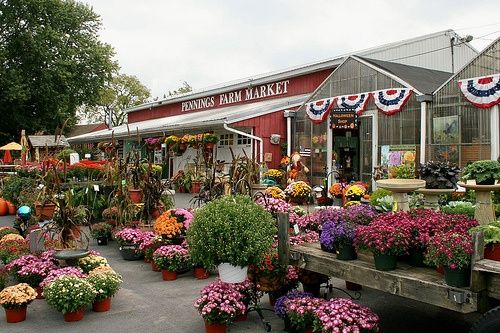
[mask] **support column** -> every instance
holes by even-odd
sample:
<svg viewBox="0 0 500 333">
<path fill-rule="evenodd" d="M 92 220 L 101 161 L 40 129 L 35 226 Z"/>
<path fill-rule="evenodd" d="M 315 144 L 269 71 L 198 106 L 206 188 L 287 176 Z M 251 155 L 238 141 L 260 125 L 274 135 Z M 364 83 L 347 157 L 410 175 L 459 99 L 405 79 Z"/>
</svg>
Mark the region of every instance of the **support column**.
<svg viewBox="0 0 500 333">
<path fill-rule="evenodd" d="M 423 101 L 422 103 L 421 101 L 421 111 L 420 132 L 420 163 L 424 163 L 426 158 L 426 126 L 427 102 Z"/>
<path fill-rule="evenodd" d="M 379 113 L 377 109 L 376 108 L 373 112 L 372 123 L 372 168 L 373 168 L 378 165 L 379 156 L 378 155 L 378 113 Z M 377 185 L 375 180 L 374 180 L 372 176 L 372 188 L 374 192 L 377 188 Z"/>
<path fill-rule="evenodd" d="M 330 120 L 329 122 L 330 117 L 329 116 L 327 122 L 326 120 L 327 128 L 327 135 L 326 139 L 327 145 L 327 155 L 326 159 L 327 175 L 328 175 L 327 180 L 327 191 L 335 180 L 335 176 L 332 171 L 332 162 L 333 154 L 332 149 L 333 135 L 333 131 L 330 125 Z"/>
<path fill-rule="evenodd" d="M 500 132 L 499 125 L 500 124 L 499 117 L 499 103 L 490 109 L 490 122 L 491 144 L 491 160 L 497 160 L 500 154 L 500 137 L 499 130 Z"/>
</svg>

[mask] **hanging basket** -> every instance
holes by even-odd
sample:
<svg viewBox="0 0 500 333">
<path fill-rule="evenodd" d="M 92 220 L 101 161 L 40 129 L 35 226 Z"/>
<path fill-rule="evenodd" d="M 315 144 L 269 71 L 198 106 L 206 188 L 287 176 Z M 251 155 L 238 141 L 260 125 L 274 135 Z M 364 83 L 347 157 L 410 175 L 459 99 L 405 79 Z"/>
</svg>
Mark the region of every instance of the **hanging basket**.
<svg viewBox="0 0 500 333">
<path fill-rule="evenodd" d="M 228 263 L 223 263 L 218 265 L 219 277 L 222 282 L 231 283 L 239 283 L 244 282 L 247 277 L 248 266 L 241 267 L 239 266 L 234 266 Z"/>
</svg>

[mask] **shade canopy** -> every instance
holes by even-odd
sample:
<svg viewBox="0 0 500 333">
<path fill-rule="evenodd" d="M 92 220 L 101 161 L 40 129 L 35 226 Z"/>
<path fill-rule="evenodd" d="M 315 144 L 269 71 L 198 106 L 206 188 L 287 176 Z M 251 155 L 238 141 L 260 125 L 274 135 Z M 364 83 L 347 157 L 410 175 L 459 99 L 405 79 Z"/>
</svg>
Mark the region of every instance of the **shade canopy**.
<svg viewBox="0 0 500 333">
<path fill-rule="evenodd" d="M 0 147 L 0 150 L 22 150 L 22 146 L 19 144 L 15 142 L 12 142 Z"/>
</svg>

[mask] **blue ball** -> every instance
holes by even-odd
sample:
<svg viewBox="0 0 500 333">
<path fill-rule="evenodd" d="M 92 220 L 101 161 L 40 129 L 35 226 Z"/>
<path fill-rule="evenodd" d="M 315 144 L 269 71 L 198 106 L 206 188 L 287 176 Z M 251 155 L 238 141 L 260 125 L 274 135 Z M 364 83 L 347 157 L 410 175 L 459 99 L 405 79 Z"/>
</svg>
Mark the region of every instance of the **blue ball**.
<svg viewBox="0 0 500 333">
<path fill-rule="evenodd" d="M 26 219 L 30 217 L 31 215 L 31 208 L 28 206 L 21 206 L 17 211 L 18 216 L 21 218 L 26 218 Z"/>
</svg>

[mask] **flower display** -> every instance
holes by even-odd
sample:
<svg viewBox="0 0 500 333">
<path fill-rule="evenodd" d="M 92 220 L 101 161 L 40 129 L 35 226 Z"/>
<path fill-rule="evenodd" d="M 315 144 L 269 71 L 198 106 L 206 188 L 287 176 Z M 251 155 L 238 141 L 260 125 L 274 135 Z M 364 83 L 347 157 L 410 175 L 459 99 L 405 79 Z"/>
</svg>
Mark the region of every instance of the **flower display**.
<svg viewBox="0 0 500 333">
<path fill-rule="evenodd" d="M 334 332 L 378 332 L 379 317 L 369 308 L 355 303 L 349 299 L 341 298 L 337 298 L 324 302 L 318 306 L 314 313 L 313 329 L 317 332 L 327 333 Z"/>
<path fill-rule="evenodd" d="M 13 286 L 8 287 L 0 291 L 0 305 L 7 309 L 14 309 L 26 306 L 30 303 L 36 298 L 37 292 L 32 287 L 25 283 L 20 283 Z"/>
<path fill-rule="evenodd" d="M 21 235 L 12 233 L 10 233 L 3 236 L 0 241 L 0 244 L 11 241 L 16 240 L 24 240 L 24 239 Z"/>
<path fill-rule="evenodd" d="M 250 274 L 254 274 L 258 276 L 284 276 L 287 268 L 286 266 L 281 264 L 279 260 L 277 251 L 275 249 L 269 253 L 265 255 L 263 260 L 260 264 L 256 265 L 250 265 L 249 270 Z"/>
<path fill-rule="evenodd" d="M 315 316 L 314 314 L 318 307 L 326 301 L 323 299 L 311 297 L 298 297 L 294 298 L 288 299 L 284 302 L 286 311 L 286 314 L 290 321 L 291 326 L 295 329 L 303 331 L 307 328 L 313 326 Z"/>
<path fill-rule="evenodd" d="M 220 323 L 229 324 L 234 321 L 237 316 L 246 312 L 247 307 L 243 301 L 244 296 L 237 288 L 234 284 L 224 283 L 217 279 L 213 282 L 205 287 L 201 291 L 201 296 L 194 302 L 194 306 L 199 312 L 205 321 L 212 323 Z"/>
<path fill-rule="evenodd" d="M 121 275 L 112 270 L 105 271 L 100 271 L 97 273 L 89 274 L 87 281 L 92 285 L 96 292 L 96 295 L 94 301 L 101 301 L 107 298 L 114 296 L 118 291 L 123 281 Z"/>
<path fill-rule="evenodd" d="M 76 277 L 82 278 L 86 278 L 87 276 L 80 267 L 69 266 L 57 269 L 51 271 L 44 280 L 40 283 L 40 287 L 44 288 L 47 285 L 59 277 L 63 275 L 75 276 Z"/>
<path fill-rule="evenodd" d="M 182 143 L 191 144 L 189 145 L 195 144 L 197 140 L 195 135 L 185 134 L 180 138 L 180 142 Z"/>
<path fill-rule="evenodd" d="M 329 250 L 333 250 L 334 246 L 351 244 L 356 234 L 356 226 L 350 223 L 344 221 L 340 221 L 337 223 L 330 221 L 323 224 L 322 231 L 320 237 L 320 243 L 324 246 Z"/>
<path fill-rule="evenodd" d="M 284 174 L 281 170 L 275 169 L 270 169 L 263 173 L 263 177 L 275 180 L 277 182 L 275 183 L 280 183 L 281 180 L 284 175 Z"/>
<path fill-rule="evenodd" d="M 92 238 L 96 239 L 110 236 L 113 227 L 109 224 L 105 222 L 101 222 L 101 223 L 92 224 L 90 232 Z"/>
<path fill-rule="evenodd" d="M 266 196 L 276 199 L 279 199 L 284 200 L 286 197 L 285 193 L 283 190 L 276 186 L 272 186 L 267 188 L 266 188 L 265 192 Z M 263 199 L 262 199 L 262 200 L 266 201 Z"/>
<path fill-rule="evenodd" d="M 99 266 L 108 266 L 108 264 L 107 259 L 101 256 L 91 255 L 78 259 L 78 266 L 84 271 L 82 272 L 88 273 L 95 268 Z"/>
<path fill-rule="evenodd" d="M 376 210 L 373 206 L 366 204 L 361 204 L 347 207 L 343 211 L 343 219 L 347 222 L 357 225 L 369 225 L 378 214 Z"/>
<path fill-rule="evenodd" d="M 29 244 L 28 240 L 22 239 L 7 240 L 0 243 L 0 260 L 5 264 L 7 264 L 23 255 L 30 254 Z"/>
<path fill-rule="evenodd" d="M 319 233 L 316 231 L 307 231 L 300 234 L 294 236 L 290 236 L 289 241 L 290 239 L 290 245 L 299 245 L 305 243 L 311 243 L 318 242 L 319 240 Z"/>
<path fill-rule="evenodd" d="M 0 239 L 1 241 L 3 237 L 8 234 L 19 234 L 19 233 L 15 228 L 8 226 L 3 226 L 5 227 L 0 227 Z"/>
<path fill-rule="evenodd" d="M 348 201 L 359 201 L 361 197 L 365 196 L 366 190 L 363 186 L 362 186 L 358 184 L 347 187 L 344 194 Z"/>
<path fill-rule="evenodd" d="M 184 230 L 188 229 L 193 219 L 193 214 L 188 210 L 181 208 L 174 208 L 170 210 L 171 212 L 171 216 L 175 217 L 178 220 L 176 221 L 183 224 Z"/>
<path fill-rule="evenodd" d="M 150 146 L 154 146 L 159 145 L 162 139 L 161 137 L 151 137 L 144 139 L 145 143 Z"/>
<path fill-rule="evenodd" d="M 392 220 L 393 214 L 391 213 L 387 213 L 374 219 L 372 224 L 359 226 L 354 241 L 359 247 L 369 249 L 375 254 L 398 255 L 407 254 L 411 244 L 412 235 L 410 226 L 402 227 L 404 226 L 394 224 Z"/>
<path fill-rule="evenodd" d="M 115 238 L 117 242 L 121 245 L 130 244 L 140 245 L 144 240 L 145 236 L 143 231 L 139 229 L 135 228 L 124 228 L 115 233 Z"/>
<path fill-rule="evenodd" d="M 293 206 L 288 203 L 283 199 L 279 198 L 273 198 L 269 197 L 267 198 L 259 197 L 255 202 L 259 205 L 261 206 L 267 211 L 273 214 L 290 212 L 292 210 Z"/>
<path fill-rule="evenodd" d="M 97 293 L 95 289 L 86 279 L 68 275 L 62 275 L 57 278 L 44 287 L 44 296 L 48 304 L 64 314 L 77 311 L 93 302 Z"/>
<path fill-rule="evenodd" d="M 318 211 L 313 213 L 300 216 L 292 216 L 296 214 L 292 214 L 291 219 L 293 223 L 298 225 L 300 229 L 307 230 L 312 230 L 317 231 L 320 229 L 321 223 L 320 216 L 320 212 Z"/>
<path fill-rule="evenodd" d="M 431 265 L 447 267 L 451 269 L 460 269 L 468 267 L 470 265 L 471 257 L 473 253 L 473 248 L 472 237 L 467 233 L 462 233 L 454 231 L 450 231 L 438 234 L 430 238 L 428 243 L 427 250 L 425 257 L 425 262 Z"/>
<path fill-rule="evenodd" d="M 172 271 L 178 271 L 185 268 L 189 266 L 190 257 L 189 253 L 187 249 L 179 245 L 167 245 L 159 247 L 153 254 L 153 259 L 157 266 L 161 269 Z"/>
<path fill-rule="evenodd" d="M 347 186 L 347 184 L 345 183 L 333 183 L 328 190 L 330 194 L 338 198 L 341 198 L 345 189 Z"/>
<path fill-rule="evenodd" d="M 285 189 L 285 194 L 292 198 L 305 198 L 309 196 L 312 192 L 312 189 L 306 182 L 302 181 L 297 181 L 290 183 Z"/>
<path fill-rule="evenodd" d="M 155 236 L 146 240 L 140 244 L 139 249 L 140 250 L 144 252 L 145 259 L 152 260 L 154 251 L 160 247 L 169 244 L 168 240 L 162 238 L 161 236 L 155 235 Z"/>
<path fill-rule="evenodd" d="M 167 145 L 171 145 L 179 142 L 180 141 L 179 137 L 178 137 L 174 135 L 169 135 L 171 136 L 166 137 L 165 142 Z"/>
<path fill-rule="evenodd" d="M 102 217 L 105 219 L 111 220 L 116 219 L 119 217 L 119 211 L 118 207 L 114 206 L 113 207 L 109 207 L 104 209 L 102 212 Z"/>
<path fill-rule="evenodd" d="M 109 266 L 99 266 L 90 271 L 88 275 L 90 276 L 91 275 L 102 273 L 113 271 L 115 271 Z"/>
<path fill-rule="evenodd" d="M 314 296 L 311 293 L 303 292 L 296 290 L 292 290 L 283 296 L 279 297 L 276 301 L 274 307 L 274 313 L 279 317 L 283 319 L 284 319 L 287 313 L 285 303 L 286 301 L 291 299 L 308 297 L 310 298 Z"/>
<path fill-rule="evenodd" d="M 31 255 L 26 255 L 14 260 L 6 266 L 7 270 L 12 273 L 18 282 L 26 283 L 33 287 L 36 287 L 46 278 L 50 271 L 57 269 L 57 267 L 52 259 L 44 258 L 39 258 L 35 256 Z"/>
<path fill-rule="evenodd" d="M 163 213 L 156 219 L 153 227 L 156 234 L 168 239 L 176 238 L 180 236 L 185 230 L 183 222 L 178 221 L 177 217 L 173 215 L 173 208 Z"/>
</svg>

